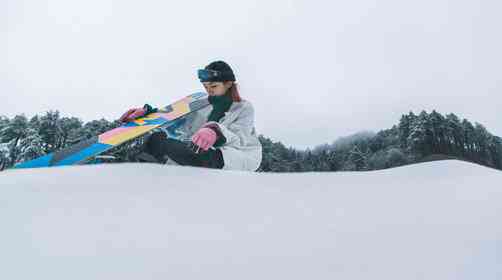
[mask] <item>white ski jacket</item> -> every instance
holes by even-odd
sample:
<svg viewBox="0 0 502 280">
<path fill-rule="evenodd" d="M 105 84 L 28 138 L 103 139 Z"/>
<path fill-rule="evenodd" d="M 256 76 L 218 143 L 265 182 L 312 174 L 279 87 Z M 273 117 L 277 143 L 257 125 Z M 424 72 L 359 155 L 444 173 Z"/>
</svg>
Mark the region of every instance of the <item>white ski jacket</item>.
<svg viewBox="0 0 502 280">
<path fill-rule="evenodd" d="M 213 108 L 212 104 L 187 116 L 186 121 L 180 129 L 184 135 L 184 138 L 190 139 L 202 126 L 211 124 L 218 126 L 223 135 L 226 139 L 226 143 L 219 147 L 222 153 L 224 161 L 223 170 L 230 170 L 256 171 L 260 166 L 262 159 L 262 146 L 258 139 L 254 125 L 254 109 L 251 102 L 243 99 L 241 102 L 233 102 L 230 108 L 218 122 L 207 122 L 208 117 Z"/>
</svg>

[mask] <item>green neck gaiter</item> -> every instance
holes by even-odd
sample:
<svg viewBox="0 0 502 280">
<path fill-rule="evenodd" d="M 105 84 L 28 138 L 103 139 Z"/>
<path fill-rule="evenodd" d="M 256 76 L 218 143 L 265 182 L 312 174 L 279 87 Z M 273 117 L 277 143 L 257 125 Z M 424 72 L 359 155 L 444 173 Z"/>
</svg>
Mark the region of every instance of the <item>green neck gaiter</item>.
<svg viewBox="0 0 502 280">
<path fill-rule="evenodd" d="M 208 118 L 208 122 L 213 121 L 218 122 L 224 115 L 224 113 L 228 111 L 233 102 L 230 90 L 228 92 L 221 96 L 209 96 L 208 99 L 209 103 L 212 104 L 213 108 Z"/>
</svg>

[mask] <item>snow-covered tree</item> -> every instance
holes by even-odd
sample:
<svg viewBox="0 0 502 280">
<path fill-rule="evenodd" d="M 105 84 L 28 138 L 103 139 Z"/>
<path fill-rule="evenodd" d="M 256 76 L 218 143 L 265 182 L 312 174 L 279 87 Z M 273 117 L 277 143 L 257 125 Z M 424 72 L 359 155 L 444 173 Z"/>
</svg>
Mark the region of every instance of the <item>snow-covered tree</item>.
<svg viewBox="0 0 502 280">
<path fill-rule="evenodd" d="M 445 138 L 445 124 L 444 117 L 440 114 L 434 110 L 433 110 L 428 117 L 430 127 L 430 131 L 431 135 L 430 142 L 431 148 L 430 146 L 431 153 L 444 153 L 446 152 L 445 148 L 447 141 Z"/>
<path fill-rule="evenodd" d="M 368 170 L 368 162 L 371 155 L 371 154 L 368 148 L 364 147 L 359 147 L 358 145 L 354 145 L 349 154 L 349 160 L 354 164 L 356 172 L 357 171 Z"/>
<path fill-rule="evenodd" d="M 38 123 L 39 127 L 38 132 L 41 137 L 42 137 L 44 145 L 44 149 L 46 153 L 52 152 L 61 148 L 60 142 L 61 136 L 63 133 L 61 126 L 59 112 L 57 111 L 47 111 L 46 114 L 40 117 Z"/>
<path fill-rule="evenodd" d="M 426 112 L 422 111 L 420 115 L 411 123 L 410 128 L 410 132 L 407 141 L 407 147 L 409 152 L 415 154 L 419 157 L 425 156 L 427 153 L 427 147 L 426 149 L 427 141 L 427 134 L 428 116 Z"/>
<path fill-rule="evenodd" d="M 20 162 L 28 160 L 41 156 L 45 154 L 43 147 L 43 138 L 39 135 L 37 130 L 33 128 L 28 128 L 27 136 L 20 141 L 18 149 L 18 156 L 16 161 Z"/>
<path fill-rule="evenodd" d="M 464 148 L 463 128 L 459 118 L 455 114 L 451 113 L 446 116 L 446 133 L 449 147 L 448 151 L 456 155 L 460 155 L 463 152 Z"/>
<path fill-rule="evenodd" d="M 404 165 L 408 163 L 408 160 L 405 154 L 401 149 L 397 148 L 390 148 L 386 153 L 386 168 L 394 167 Z"/>
<path fill-rule="evenodd" d="M 62 133 L 59 142 L 61 147 L 65 147 L 72 143 L 74 143 L 80 139 L 81 137 L 80 133 L 83 125 L 82 121 L 80 119 L 73 117 L 63 117 L 60 121 L 60 125 Z"/>
<path fill-rule="evenodd" d="M 417 117 L 413 112 L 409 112 L 409 114 L 407 115 L 402 115 L 398 125 L 399 135 L 399 140 L 401 147 L 402 148 L 406 148 L 408 145 L 409 136 L 411 132 L 412 126 L 415 121 Z"/>
<path fill-rule="evenodd" d="M 9 148 L 9 143 L 0 143 L 0 171 L 4 169 L 7 165 L 9 161 L 10 157 Z"/>
<path fill-rule="evenodd" d="M 476 147 L 475 146 L 475 132 L 474 127 L 471 122 L 463 118 L 462 125 L 464 133 L 463 137 L 464 139 L 464 156 L 468 157 L 469 158 L 473 156 L 471 155 L 474 155 Z"/>
<path fill-rule="evenodd" d="M 28 123 L 27 118 L 23 115 L 16 115 L 6 126 L 5 124 L 0 133 L 0 142 L 7 143 L 8 151 L 8 157 L 6 165 L 9 166 L 13 165 L 15 163 L 19 153 L 19 142 L 28 135 Z"/>
</svg>

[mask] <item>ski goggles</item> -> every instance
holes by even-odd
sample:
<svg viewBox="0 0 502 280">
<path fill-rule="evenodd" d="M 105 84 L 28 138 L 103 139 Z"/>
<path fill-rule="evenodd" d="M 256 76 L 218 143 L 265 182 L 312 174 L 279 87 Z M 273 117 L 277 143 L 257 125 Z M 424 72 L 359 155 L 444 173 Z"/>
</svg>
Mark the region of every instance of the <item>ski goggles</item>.
<svg viewBox="0 0 502 280">
<path fill-rule="evenodd" d="M 198 72 L 198 77 L 201 82 L 218 82 L 231 81 L 235 81 L 235 77 L 234 77 L 233 73 L 229 72 L 212 70 L 206 69 L 199 69 Z"/>
</svg>

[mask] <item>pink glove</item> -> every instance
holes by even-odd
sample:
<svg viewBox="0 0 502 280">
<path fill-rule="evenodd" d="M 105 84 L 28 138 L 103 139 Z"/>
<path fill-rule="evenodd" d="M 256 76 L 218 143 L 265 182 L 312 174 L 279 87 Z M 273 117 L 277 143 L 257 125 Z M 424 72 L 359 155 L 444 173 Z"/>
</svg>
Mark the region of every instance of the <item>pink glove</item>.
<svg viewBox="0 0 502 280">
<path fill-rule="evenodd" d="M 196 145 L 203 149 L 205 151 L 207 151 L 210 147 L 214 145 L 217 139 L 217 135 L 215 131 L 210 128 L 206 127 L 204 127 L 200 129 L 192 136 L 192 142 Z"/>
<path fill-rule="evenodd" d="M 124 122 L 128 122 L 132 121 L 137 118 L 145 115 L 145 111 L 144 108 L 134 108 L 130 109 L 126 112 L 120 117 L 119 121 Z"/>
</svg>

